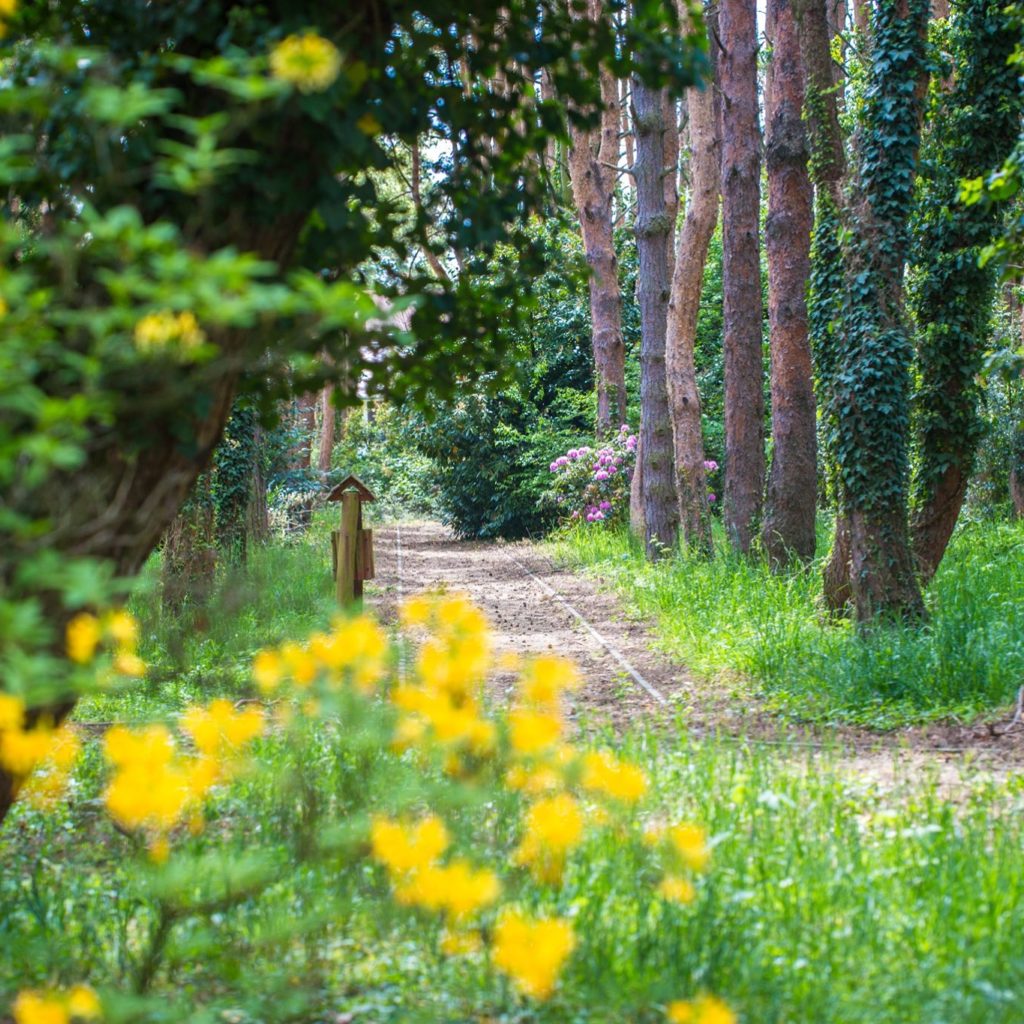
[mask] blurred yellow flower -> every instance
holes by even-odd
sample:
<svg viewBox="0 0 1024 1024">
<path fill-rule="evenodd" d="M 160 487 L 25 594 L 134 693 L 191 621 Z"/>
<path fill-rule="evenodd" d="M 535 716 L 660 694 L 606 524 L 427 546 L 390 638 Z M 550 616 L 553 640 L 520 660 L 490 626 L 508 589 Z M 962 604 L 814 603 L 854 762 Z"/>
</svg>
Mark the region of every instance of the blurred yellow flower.
<svg viewBox="0 0 1024 1024">
<path fill-rule="evenodd" d="M 113 664 L 114 670 L 121 675 L 133 678 L 140 678 L 144 676 L 146 671 L 145 662 L 135 654 L 125 651 L 119 651 L 115 656 Z"/>
<path fill-rule="evenodd" d="M 67 1001 L 68 1012 L 74 1017 L 85 1018 L 92 1018 L 100 1015 L 101 1005 L 98 996 L 90 987 L 82 985 L 73 988 L 69 991 Z"/>
<path fill-rule="evenodd" d="M 24 991 L 18 995 L 12 1008 L 13 1017 L 16 1024 L 67 1024 L 70 1015 L 64 1001 L 58 997 L 45 995 L 32 991 Z"/>
<path fill-rule="evenodd" d="M 459 922 L 495 902 L 501 891 L 500 882 L 494 873 L 486 869 L 476 870 L 464 859 L 455 859 L 451 864 L 441 867 L 428 864 L 413 871 L 395 887 L 395 898 L 400 904 L 418 906 L 435 911 L 445 911 L 451 923 Z"/>
<path fill-rule="evenodd" d="M 695 888 L 689 880 L 673 875 L 669 875 L 664 878 L 658 887 L 658 893 L 666 900 L 684 905 L 692 903 L 695 897 Z"/>
<path fill-rule="evenodd" d="M 482 949 L 482 941 L 478 933 L 474 931 L 465 932 L 445 930 L 441 935 L 439 944 L 442 952 L 450 956 L 475 954 Z"/>
<path fill-rule="evenodd" d="M 134 331 L 134 342 L 137 349 L 144 353 L 164 350 L 173 346 L 178 352 L 187 353 L 199 348 L 205 340 L 205 334 L 201 329 L 195 314 L 189 311 L 176 314 L 166 309 L 148 314 L 136 323 Z"/>
<path fill-rule="evenodd" d="M 0 732 L 7 730 L 20 730 L 24 721 L 25 708 L 24 701 L 20 698 L 11 694 L 0 693 Z"/>
<path fill-rule="evenodd" d="M 612 754 L 602 751 L 594 751 L 584 754 L 582 784 L 586 789 L 628 803 L 636 802 L 644 796 L 648 787 L 648 781 L 644 773 L 637 767 L 618 759 Z"/>
<path fill-rule="evenodd" d="M 237 712 L 227 699 L 216 699 L 207 708 L 197 707 L 189 708 L 180 719 L 181 729 L 190 736 L 200 752 L 209 756 L 231 754 L 264 732 L 264 714 L 259 707 L 251 707 Z"/>
<path fill-rule="evenodd" d="M 539 712 L 527 709 L 517 709 L 509 712 L 508 719 L 511 744 L 516 753 L 524 755 L 535 755 L 548 749 L 558 742 L 562 734 L 562 722 L 557 716 L 544 712 Z"/>
<path fill-rule="evenodd" d="M 134 617 L 123 609 L 118 609 L 105 616 L 103 622 L 104 631 L 108 634 L 119 644 L 129 649 L 134 649 L 138 639 L 138 624 Z"/>
<path fill-rule="evenodd" d="M 14 776 L 21 777 L 27 776 L 50 755 L 54 742 L 54 732 L 45 725 L 26 730 L 11 730 L 0 733 L 0 765 Z"/>
<path fill-rule="evenodd" d="M 691 1002 L 687 1001 L 675 1001 L 666 1006 L 666 1017 L 671 1024 L 735 1024 L 737 1018 L 734 1012 L 721 1000 L 711 995 L 704 995 Z"/>
<path fill-rule="evenodd" d="M 434 863 L 448 847 L 450 840 L 443 822 L 436 815 L 429 815 L 415 824 L 406 824 L 382 817 L 375 817 L 372 822 L 370 837 L 373 856 L 395 874 L 404 874 Z"/>
<path fill-rule="evenodd" d="M 695 824 L 683 823 L 669 828 L 667 834 L 669 840 L 683 862 L 693 870 L 702 871 L 707 867 L 711 855 L 705 830 Z"/>
<path fill-rule="evenodd" d="M 516 911 L 509 911 L 501 916 L 495 928 L 492 958 L 495 967 L 510 976 L 517 988 L 525 994 L 540 1000 L 548 998 L 554 989 L 565 962 L 575 947 L 575 938 L 570 922 L 556 918 L 531 919 Z"/>
<path fill-rule="evenodd" d="M 71 619 L 66 626 L 66 646 L 68 657 L 77 663 L 84 664 L 90 661 L 94 656 L 102 636 L 102 632 L 99 621 L 93 614 L 83 612 L 78 614 Z"/>
<path fill-rule="evenodd" d="M 541 655 L 529 660 L 522 675 L 519 685 L 520 697 L 524 702 L 551 710 L 557 709 L 560 696 L 563 691 L 577 688 L 581 681 L 578 669 L 572 661 L 561 656 L 549 655 Z"/>
<path fill-rule="evenodd" d="M 341 69 L 341 55 L 332 42 L 313 32 L 306 32 L 300 35 L 290 35 L 274 47 L 270 55 L 271 72 L 275 78 L 292 84 L 304 93 L 321 92 L 330 87 L 338 77 Z"/>
<path fill-rule="evenodd" d="M 254 658 L 252 668 L 252 675 L 260 691 L 265 694 L 270 692 L 278 686 L 284 674 L 284 669 L 280 655 L 276 651 L 268 650 L 262 650 Z"/>
</svg>

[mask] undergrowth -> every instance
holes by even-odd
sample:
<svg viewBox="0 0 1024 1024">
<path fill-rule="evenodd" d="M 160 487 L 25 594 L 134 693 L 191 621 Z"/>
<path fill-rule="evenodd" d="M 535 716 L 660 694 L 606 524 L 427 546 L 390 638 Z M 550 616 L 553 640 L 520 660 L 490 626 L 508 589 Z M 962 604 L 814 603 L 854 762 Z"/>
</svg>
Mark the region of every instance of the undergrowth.
<svg viewBox="0 0 1024 1024">
<path fill-rule="evenodd" d="M 660 645 L 698 674 L 738 673 L 754 682 L 771 707 L 793 717 L 810 721 L 846 721 L 884 729 L 939 718 L 969 718 L 1011 702 L 1024 681 L 1024 525 L 975 523 L 959 531 L 926 595 L 929 619 L 922 625 L 881 628 L 866 636 L 858 636 L 849 620 L 827 622 L 821 608 L 821 557 L 809 565 L 774 574 L 763 562 L 737 557 L 720 541 L 713 560 L 683 553 L 651 565 L 625 531 L 572 528 L 552 544 L 556 556 L 574 566 L 585 567 L 611 582 L 634 612 L 654 622 Z"/>
</svg>

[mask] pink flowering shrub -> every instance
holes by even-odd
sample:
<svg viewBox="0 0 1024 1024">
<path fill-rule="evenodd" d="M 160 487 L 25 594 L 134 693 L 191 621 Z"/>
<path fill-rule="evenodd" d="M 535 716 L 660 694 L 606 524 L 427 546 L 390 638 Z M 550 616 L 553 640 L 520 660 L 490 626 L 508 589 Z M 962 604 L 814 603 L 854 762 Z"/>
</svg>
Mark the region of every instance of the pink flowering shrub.
<svg viewBox="0 0 1024 1024">
<path fill-rule="evenodd" d="M 600 449 L 587 446 L 570 449 L 551 463 L 549 468 L 554 477 L 552 489 L 557 503 L 567 519 L 584 521 L 590 523 L 605 523 L 623 520 L 628 514 L 630 481 L 635 460 L 637 438 L 627 425 L 623 425 Z"/>
</svg>

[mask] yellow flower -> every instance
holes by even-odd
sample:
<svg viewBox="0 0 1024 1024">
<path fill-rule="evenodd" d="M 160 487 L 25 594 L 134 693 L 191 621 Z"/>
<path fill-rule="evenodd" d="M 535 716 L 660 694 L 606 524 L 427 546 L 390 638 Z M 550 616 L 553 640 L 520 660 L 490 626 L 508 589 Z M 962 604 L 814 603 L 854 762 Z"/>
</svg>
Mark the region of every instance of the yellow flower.
<svg viewBox="0 0 1024 1024">
<path fill-rule="evenodd" d="M 671 1024 L 735 1024 L 737 1018 L 734 1012 L 721 1000 L 711 995 L 702 995 L 692 1002 L 684 1001 L 675 1001 L 666 1006 L 666 1017 Z"/>
<path fill-rule="evenodd" d="M 633 803 L 643 797 L 648 787 L 647 778 L 638 767 L 619 760 L 609 753 L 603 752 L 589 752 L 584 755 L 582 785 L 587 789 L 624 802 Z"/>
<path fill-rule="evenodd" d="M 94 656 L 102 634 L 99 621 L 94 615 L 87 613 L 79 613 L 68 622 L 66 629 L 66 647 L 69 658 L 77 663 L 84 664 L 90 661 Z"/>
<path fill-rule="evenodd" d="M 395 899 L 402 905 L 419 906 L 432 911 L 444 910 L 452 923 L 461 921 L 496 901 L 501 891 L 500 882 L 494 873 L 485 869 L 477 871 L 465 860 L 457 859 L 447 866 L 439 867 L 428 864 L 411 872 L 395 889 Z"/>
<path fill-rule="evenodd" d="M 547 713 L 538 712 L 526 709 L 517 709 L 510 712 L 508 716 L 511 743 L 515 752 L 522 755 L 534 755 L 546 750 L 558 742 L 562 734 L 562 722 L 557 716 Z"/>
<path fill-rule="evenodd" d="M 15 1024 L 68 1024 L 69 1013 L 62 999 L 52 996 L 45 996 L 37 992 L 25 991 L 18 995 L 12 1009 Z"/>
<path fill-rule="evenodd" d="M 54 733 L 47 726 L 24 730 L 5 731 L 0 736 L 0 765 L 13 775 L 19 777 L 27 776 L 50 755 L 54 741 Z"/>
<path fill-rule="evenodd" d="M 105 618 L 103 624 L 106 632 L 120 645 L 129 649 L 134 649 L 138 639 L 138 625 L 134 617 L 122 608 L 109 613 Z"/>
<path fill-rule="evenodd" d="M 265 694 L 270 692 L 278 686 L 284 673 L 284 669 L 280 655 L 276 651 L 268 650 L 262 650 L 254 658 L 252 668 L 252 674 L 258 688 Z"/>
<path fill-rule="evenodd" d="M 695 888 L 689 880 L 673 875 L 667 875 L 658 886 L 658 893 L 666 900 L 684 905 L 692 903 L 695 897 Z"/>
<path fill-rule="evenodd" d="M 95 992 L 88 986 L 81 985 L 73 988 L 68 994 L 67 1005 L 69 1013 L 74 1017 L 85 1018 L 94 1018 L 100 1015 L 101 1007 L 100 1002 Z"/>
<path fill-rule="evenodd" d="M 11 694 L 0 693 L 0 732 L 7 730 L 20 730 L 24 721 L 25 708 L 24 701 L 20 698 Z"/>
<path fill-rule="evenodd" d="M 382 817 L 375 817 L 372 823 L 370 837 L 373 856 L 395 874 L 404 874 L 427 866 L 437 860 L 449 845 L 448 833 L 441 819 L 434 815 L 429 815 L 414 825 L 408 825 Z"/>
<path fill-rule="evenodd" d="M 307 649 L 294 642 L 286 642 L 280 649 L 280 654 L 288 673 L 297 686 L 308 687 L 316 677 L 318 667 L 316 660 Z"/>
<path fill-rule="evenodd" d="M 133 653 L 125 651 L 119 651 L 115 656 L 113 664 L 114 670 L 119 674 L 133 678 L 140 678 L 144 676 L 146 671 L 146 666 L 144 661 Z"/>
<path fill-rule="evenodd" d="M 405 627 L 427 625 L 433 613 L 434 602 L 429 595 L 421 594 L 403 601 L 399 613 L 400 624 Z"/>
<path fill-rule="evenodd" d="M 505 786 L 510 790 L 523 792 L 532 795 L 555 791 L 561 787 L 563 781 L 562 777 L 554 768 L 547 766 L 537 768 L 532 770 L 521 764 L 511 766 L 505 776 Z"/>
<path fill-rule="evenodd" d="M 263 711 L 255 707 L 236 712 L 229 700 L 219 699 L 212 702 L 207 708 L 195 707 L 188 709 L 180 720 L 181 727 L 192 739 L 199 751 L 206 755 L 221 755 L 233 753 L 256 737 L 262 734 L 264 723 Z"/>
<path fill-rule="evenodd" d="M 186 353 L 200 347 L 206 339 L 193 312 L 188 311 L 176 314 L 166 309 L 142 317 L 136 324 L 134 330 L 134 342 L 137 349 L 145 353 L 167 349 L 173 345 L 178 352 Z"/>
<path fill-rule="evenodd" d="M 578 803 L 572 796 L 565 793 L 537 801 L 529 809 L 525 818 L 525 835 L 514 855 L 515 862 L 528 866 L 535 879 L 542 883 L 555 884 L 561 879 L 566 853 L 581 842 L 584 829 L 584 819 Z"/>
<path fill-rule="evenodd" d="M 508 911 L 501 917 L 496 925 L 492 955 L 494 965 L 512 978 L 515 985 L 525 994 L 540 1000 L 548 998 L 553 990 L 566 960 L 576 945 L 571 923 L 562 919 L 548 918 L 532 920 L 516 911 Z"/>
<path fill-rule="evenodd" d="M 341 56 L 332 42 L 313 32 L 307 32 L 300 35 L 291 35 L 276 45 L 270 55 L 270 64 L 273 77 L 294 85 L 303 93 L 321 92 L 330 87 L 338 77 L 341 69 Z"/>
<path fill-rule="evenodd" d="M 520 696 L 524 702 L 552 710 L 557 709 L 559 698 L 564 690 L 577 688 L 581 682 L 578 670 L 572 661 L 563 657 L 551 655 L 534 657 L 527 665 L 519 684 Z"/>
<path fill-rule="evenodd" d="M 686 822 L 669 828 L 667 835 L 673 847 L 683 862 L 693 870 L 700 871 L 705 869 L 710 859 L 710 849 L 707 842 L 706 832 L 698 826 Z"/>
</svg>

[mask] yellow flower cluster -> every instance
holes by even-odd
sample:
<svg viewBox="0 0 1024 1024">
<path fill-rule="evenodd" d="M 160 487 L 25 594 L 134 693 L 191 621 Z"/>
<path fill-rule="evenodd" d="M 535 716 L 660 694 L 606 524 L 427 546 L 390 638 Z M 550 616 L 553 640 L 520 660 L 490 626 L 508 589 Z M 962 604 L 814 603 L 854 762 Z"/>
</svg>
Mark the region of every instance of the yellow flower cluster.
<svg viewBox="0 0 1024 1024">
<path fill-rule="evenodd" d="M 190 708 L 180 719 L 181 729 L 192 738 L 199 752 L 198 756 L 187 756 L 180 753 L 170 732 L 164 725 L 153 725 L 137 731 L 118 725 L 107 732 L 104 743 L 104 756 L 115 769 L 103 796 L 109 814 L 122 828 L 145 833 L 149 840 L 151 856 L 158 861 L 165 860 L 169 852 L 168 836 L 173 829 L 187 819 L 194 830 L 202 827 L 202 803 L 214 786 L 230 777 L 242 747 L 263 731 L 263 713 L 258 709 L 235 711 L 227 701 L 215 701 L 210 708 Z"/>
<path fill-rule="evenodd" d="M 330 87 L 338 77 L 341 69 L 341 56 L 334 44 L 314 32 L 306 32 L 299 35 L 290 35 L 274 47 L 270 55 L 271 72 L 275 78 L 293 85 L 304 93 L 321 92 Z"/>
<path fill-rule="evenodd" d="M 667 1020 L 672 1024 L 736 1024 L 736 1015 L 726 1003 L 714 996 L 704 995 L 693 1001 L 673 1001 L 666 1009 Z"/>
<path fill-rule="evenodd" d="M 577 800 L 566 792 L 538 800 L 529 806 L 524 819 L 525 835 L 514 855 L 515 862 L 529 867 L 536 881 L 556 884 L 562 876 L 566 854 L 582 842 L 585 825 L 584 814 Z"/>
<path fill-rule="evenodd" d="M 387 674 L 389 655 L 387 637 L 379 625 L 369 616 L 360 615 L 347 619 L 339 617 L 334 623 L 331 632 L 314 634 L 305 646 L 289 641 L 274 649 L 266 649 L 257 654 L 253 663 L 253 677 L 263 694 L 270 694 L 287 684 L 301 691 L 308 691 L 320 679 L 328 691 L 335 690 L 348 683 L 365 695 L 370 695 Z"/>
<path fill-rule="evenodd" d="M 26 708 L 22 699 L 13 695 L 0 693 L 0 766 L 20 781 L 33 776 L 24 788 L 24 797 L 40 808 L 52 807 L 64 793 L 70 773 L 80 751 L 80 743 L 68 727 L 53 729 L 51 721 L 42 718 L 26 729 Z"/>
<path fill-rule="evenodd" d="M 77 986 L 64 993 L 50 993 L 46 994 L 31 990 L 20 992 L 13 1005 L 12 1012 L 15 1024 L 69 1024 L 73 1020 L 94 1020 L 100 1017 L 101 1011 L 100 1002 L 95 992 L 87 986 Z"/>
<path fill-rule="evenodd" d="M 397 903 L 445 913 L 450 925 L 458 925 L 495 902 L 500 894 L 501 888 L 498 878 L 491 870 L 473 868 L 466 860 L 458 858 L 443 866 L 437 863 L 449 846 L 450 839 L 442 821 L 434 815 L 429 815 L 413 825 L 381 817 L 374 818 L 371 828 L 371 847 L 373 856 L 388 869 Z M 449 935 L 449 944 L 454 948 L 462 936 Z"/>
<path fill-rule="evenodd" d="M 109 643 L 114 651 L 113 669 L 120 675 L 139 678 L 145 674 L 146 666 L 137 654 L 138 626 L 134 617 L 121 608 L 99 617 L 87 612 L 80 613 L 73 617 L 66 626 L 65 641 L 67 654 L 72 661 L 83 665 L 92 662 L 102 643 Z"/>
<path fill-rule="evenodd" d="M 142 353 L 160 352 L 171 349 L 177 354 L 186 355 L 201 347 L 206 338 L 194 313 L 187 311 L 176 314 L 170 310 L 165 309 L 160 311 L 148 314 L 136 323 L 134 331 L 134 342 L 137 349 Z"/>
<path fill-rule="evenodd" d="M 484 716 L 482 710 L 482 684 L 491 666 L 492 654 L 488 623 L 482 612 L 462 596 L 421 595 L 406 602 L 399 613 L 405 627 L 426 627 L 428 634 L 421 645 L 415 663 L 416 682 L 396 686 L 391 699 L 401 713 L 396 742 L 398 747 L 407 746 L 422 739 L 432 740 L 448 748 L 453 755 L 452 765 L 456 765 L 458 752 L 484 756 L 493 750 L 496 737 L 495 725 Z"/>
<path fill-rule="evenodd" d="M 525 994 L 536 999 L 546 999 L 552 992 L 566 960 L 575 947 L 575 936 L 569 921 L 557 918 L 531 919 L 516 911 L 507 911 L 498 920 L 495 931 L 492 959 L 495 966 L 510 976 L 518 989 Z"/>
</svg>

